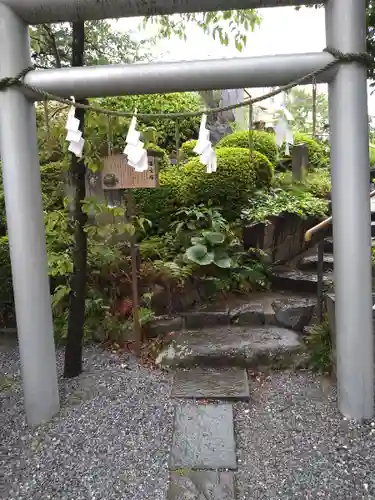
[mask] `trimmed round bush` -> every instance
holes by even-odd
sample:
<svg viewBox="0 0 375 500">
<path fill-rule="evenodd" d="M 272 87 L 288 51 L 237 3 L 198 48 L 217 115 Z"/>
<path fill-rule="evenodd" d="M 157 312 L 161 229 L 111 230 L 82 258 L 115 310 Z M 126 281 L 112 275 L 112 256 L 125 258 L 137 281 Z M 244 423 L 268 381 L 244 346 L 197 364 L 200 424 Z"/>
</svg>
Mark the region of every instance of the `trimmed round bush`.
<svg viewBox="0 0 375 500">
<path fill-rule="evenodd" d="M 256 189 L 270 187 L 273 175 L 273 166 L 265 156 L 257 151 L 253 151 L 251 161 L 249 149 L 241 148 L 219 148 L 217 152 L 218 167 L 216 172 L 209 175 L 206 171 L 206 167 L 200 162 L 199 157 L 192 159 L 182 167 L 173 167 L 161 173 L 160 180 L 161 185 L 170 187 L 174 195 L 174 199 L 187 206 L 211 201 L 222 209 L 223 214 L 229 221 L 238 217 L 242 208 L 246 203 L 250 194 Z"/>
<path fill-rule="evenodd" d="M 119 97 L 110 97 L 97 100 L 98 105 L 104 107 L 120 111 L 130 111 L 137 109 L 139 114 L 144 113 L 172 113 L 200 111 L 203 105 L 203 101 L 198 92 L 186 92 L 184 93 L 154 94 L 146 95 L 131 95 Z M 138 127 L 138 131 L 151 126 L 157 130 L 157 143 L 167 151 L 172 153 L 176 148 L 176 120 L 173 118 L 169 119 L 153 118 L 152 121 L 143 119 L 139 116 L 137 119 Z M 200 122 L 201 120 L 200 116 L 189 116 L 178 120 L 180 144 L 190 139 L 198 136 Z M 113 144 L 123 144 L 124 134 L 131 119 L 122 119 L 120 120 L 113 120 L 112 124 Z"/>
<path fill-rule="evenodd" d="M 152 224 L 150 232 L 163 234 L 168 230 L 171 223 L 173 214 L 181 207 L 181 201 L 176 198 L 175 193 L 171 186 L 166 185 L 161 185 L 158 188 L 142 188 L 132 190 L 133 196 L 135 202 L 137 214 L 146 217 Z M 175 169 L 173 165 L 170 168 L 161 171 L 159 176 L 160 182 L 162 184 L 163 174 Z"/>
<path fill-rule="evenodd" d="M 272 164 L 276 163 L 278 156 L 278 148 L 273 134 L 264 131 L 252 130 L 252 139 L 253 149 L 258 152 L 263 154 Z M 238 131 L 224 137 L 216 144 L 216 149 L 229 147 L 244 148 L 249 149 L 249 130 L 244 130 L 242 131 Z"/>
<path fill-rule="evenodd" d="M 197 144 L 197 140 L 190 140 L 185 142 L 181 145 L 180 152 L 180 160 L 185 161 L 191 158 L 197 157 L 196 153 L 193 152 L 193 150 Z"/>
</svg>

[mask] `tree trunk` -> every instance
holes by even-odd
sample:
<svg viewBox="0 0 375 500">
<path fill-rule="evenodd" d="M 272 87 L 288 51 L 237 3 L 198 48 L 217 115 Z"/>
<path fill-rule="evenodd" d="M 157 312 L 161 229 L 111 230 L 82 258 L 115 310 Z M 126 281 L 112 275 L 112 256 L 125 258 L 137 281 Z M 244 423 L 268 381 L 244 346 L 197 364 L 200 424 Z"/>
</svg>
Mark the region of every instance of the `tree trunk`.
<svg viewBox="0 0 375 500">
<path fill-rule="evenodd" d="M 82 372 L 82 348 L 84 332 L 87 271 L 87 236 L 85 230 L 85 225 L 87 221 L 87 216 L 82 210 L 82 202 L 85 198 L 86 192 L 85 180 L 86 174 L 86 168 L 85 163 L 72 154 L 71 159 L 70 179 L 73 186 L 73 208 L 74 234 L 75 240 L 73 252 L 73 271 L 71 279 L 71 289 L 69 301 L 69 312 L 67 341 L 65 355 L 64 376 L 69 378 L 77 376 Z M 84 66 L 84 37 L 85 33 L 84 22 L 73 23 L 72 58 L 72 66 Z M 80 130 L 84 132 L 84 124 L 85 110 L 76 108 L 76 116 L 80 121 Z"/>
</svg>

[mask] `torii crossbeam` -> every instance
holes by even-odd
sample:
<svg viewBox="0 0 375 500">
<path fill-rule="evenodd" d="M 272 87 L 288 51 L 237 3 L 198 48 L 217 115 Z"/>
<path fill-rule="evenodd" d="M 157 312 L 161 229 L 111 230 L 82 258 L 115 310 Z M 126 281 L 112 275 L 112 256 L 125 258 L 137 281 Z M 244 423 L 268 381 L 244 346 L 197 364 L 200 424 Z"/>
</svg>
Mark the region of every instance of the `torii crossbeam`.
<svg viewBox="0 0 375 500">
<path fill-rule="evenodd" d="M 360 420 L 373 415 L 373 347 L 370 215 L 368 175 L 369 161 L 366 68 L 355 62 L 337 64 L 336 68 L 321 75 L 321 81 L 329 83 L 329 98 L 335 274 L 338 385 L 339 389 L 339 408 L 345 416 Z M 32 425 L 48 420 L 59 411 L 59 403 L 41 190 L 34 100 L 40 98 L 17 87 L 0 92 L 0 144 L 19 341 L 27 420 Z M 57 95 L 82 97 L 227 88 L 278 86 L 324 66 L 333 58 L 329 53 L 259 57 L 250 59 L 119 66 L 33 71 L 26 76 L 26 82 Z M 142 0 L 0 0 L 0 77 L 13 76 L 30 65 L 29 24 L 192 12 L 313 4 L 314 0 Z M 344 53 L 365 53 L 366 47 L 365 0 L 325 0 L 327 45 Z"/>
</svg>

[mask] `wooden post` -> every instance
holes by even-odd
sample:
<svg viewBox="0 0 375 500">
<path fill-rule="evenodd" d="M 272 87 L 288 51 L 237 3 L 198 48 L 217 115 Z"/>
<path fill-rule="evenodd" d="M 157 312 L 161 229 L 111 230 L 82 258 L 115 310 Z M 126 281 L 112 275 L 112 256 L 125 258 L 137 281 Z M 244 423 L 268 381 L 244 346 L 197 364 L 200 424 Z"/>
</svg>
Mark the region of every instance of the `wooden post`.
<svg viewBox="0 0 375 500">
<path fill-rule="evenodd" d="M 135 237 L 131 234 L 130 239 L 131 267 L 132 271 L 132 282 L 133 326 L 135 345 L 135 354 L 140 357 L 142 341 L 142 331 L 139 316 L 139 304 L 138 269 L 138 250 L 135 241 Z M 131 189 L 127 189 L 125 192 L 126 206 L 126 218 L 128 222 L 132 222 L 134 214 L 134 203 Z"/>
</svg>

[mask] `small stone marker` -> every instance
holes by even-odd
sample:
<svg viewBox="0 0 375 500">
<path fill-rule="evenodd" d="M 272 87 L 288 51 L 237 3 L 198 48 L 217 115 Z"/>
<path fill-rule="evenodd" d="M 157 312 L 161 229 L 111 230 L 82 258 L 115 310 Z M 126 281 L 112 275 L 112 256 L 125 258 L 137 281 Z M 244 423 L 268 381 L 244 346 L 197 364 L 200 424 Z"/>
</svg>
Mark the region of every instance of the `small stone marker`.
<svg viewBox="0 0 375 500">
<path fill-rule="evenodd" d="M 170 483 L 168 491 L 167 500 L 234 500 L 234 489 L 233 472 L 205 471 L 194 471 L 187 469 L 182 470 L 171 473 Z"/>
<path fill-rule="evenodd" d="M 211 371 L 199 369 L 195 369 L 190 371 L 181 371 L 176 373 L 174 379 L 171 396 L 177 398 L 208 399 L 249 399 L 249 387 L 247 374 L 246 370 L 238 368 L 228 368 L 217 371 Z"/>
<path fill-rule="evenodd" d="M 204 405 L 187 404 L 176 406 L 174 428 L 172 447 L 170 457 L 170 470 L 183 469 L 237 469 L 236 460 L 232 406 L 228 404 L 224 405 Z"/>
</svg>

